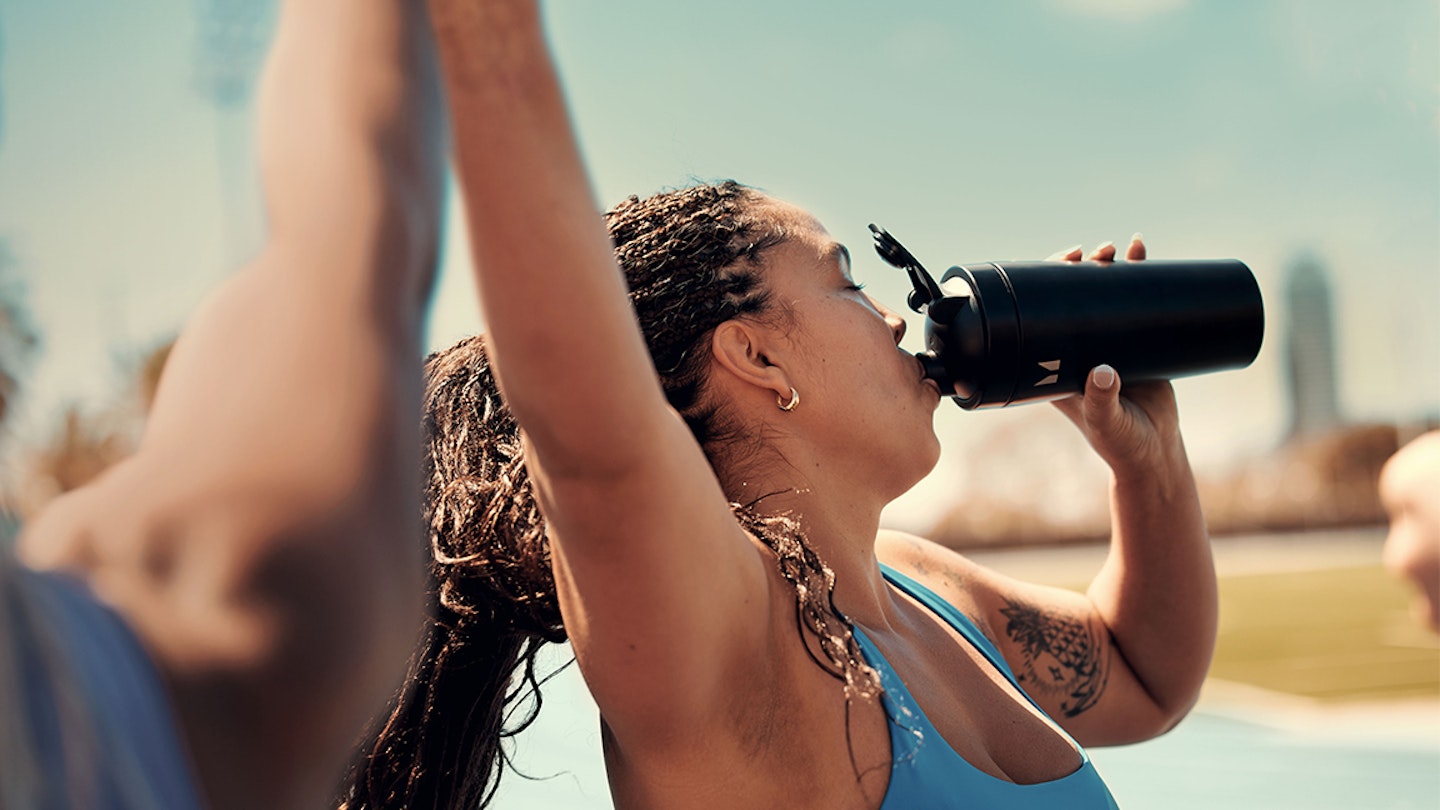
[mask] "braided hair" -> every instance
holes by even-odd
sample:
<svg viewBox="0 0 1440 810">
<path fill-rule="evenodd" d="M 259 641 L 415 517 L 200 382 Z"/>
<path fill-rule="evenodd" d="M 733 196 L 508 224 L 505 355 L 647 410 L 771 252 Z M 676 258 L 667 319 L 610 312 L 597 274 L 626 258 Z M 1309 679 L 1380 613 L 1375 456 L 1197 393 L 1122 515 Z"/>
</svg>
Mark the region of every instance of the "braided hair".
<svg viewBox="0 0 1440 810">
<path fill-rule="evenodd" d="M 565 641 L 543 521 L 526 470 L 518 427 L 500 395 L 480 337 L 468 338 L 427 358 L 423 427 L 426 446 L 424 521 L 431 548 L 432 612 L 422 643 L 412 659 L 405 684 L 360 750 L 341 794 L 341 810 L 388 807 L 483 808 L 494 795 L 508 755 L 502 743 L 533 723 L 541 703 L 537 655 L 545 643 Z M 783 226 L 764 217 L 765 195 L 731 180 L 627 198 L 604 216 L 647 345 L 667 397 L 712 460 L 727 444 L 743 438 L 740 430 L 705 393 L 708 337 L 719 324 L 736 317 L 779 317 L 760 275 L 762 254 L 788 238 Z M 781 575 L 795 588 L 797 626 L 810 657 L 844 684 L 846 700 L 878 693 L 878 677 L 864 661 L 849 622 L 833 604 L 834 577 L 789 515 L 764 515 L 753 502 L 731 504 L 738 523 L 773 551 Z"/>
</svg>

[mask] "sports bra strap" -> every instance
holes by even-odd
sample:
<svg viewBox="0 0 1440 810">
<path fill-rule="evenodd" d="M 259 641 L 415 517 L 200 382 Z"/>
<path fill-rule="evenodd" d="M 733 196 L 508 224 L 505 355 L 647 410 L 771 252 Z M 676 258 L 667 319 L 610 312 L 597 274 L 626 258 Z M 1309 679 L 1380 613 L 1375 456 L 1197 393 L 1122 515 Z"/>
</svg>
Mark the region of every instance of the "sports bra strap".
<svg viewBox="0 0 1440 810">
<path fill-rule="evenodd" d="M 903 592 L 911 596 L 943 619 L 972 644 L 1033 706 L 1040 707 L 1020 685 L 1014 673 L 992 640 L 982 632 L 970 618 L 924 585 L 904 574 L 882 563 L 880 567 L 885 578 Z"/>
</svg>

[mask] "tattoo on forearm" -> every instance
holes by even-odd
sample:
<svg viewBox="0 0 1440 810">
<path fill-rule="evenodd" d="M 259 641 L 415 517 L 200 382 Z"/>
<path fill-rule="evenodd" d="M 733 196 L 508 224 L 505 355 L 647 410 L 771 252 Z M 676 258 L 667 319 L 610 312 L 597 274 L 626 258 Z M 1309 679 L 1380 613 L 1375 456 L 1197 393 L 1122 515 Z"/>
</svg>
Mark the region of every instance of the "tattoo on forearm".
<svg viewBox="0 0 1440 810">
<path fill-rule="evenodd" d="M 1007 606 L 1000 611 L 1008 620 L 1005 629 L 1008 636 L 1021 647 L 1022 665 L 1016 673 L 1021 686 L 1038 700 L 1044 698 L 1057 699 L 1065 717 L 1074 717 L 1093 707 L 1104 691 L 1109 673 L 1109 653 L 1108 632 L 1097 620 L 1086 622 L 1045 612 L 1029 604 L 1007 600 Z"/>
</svg>

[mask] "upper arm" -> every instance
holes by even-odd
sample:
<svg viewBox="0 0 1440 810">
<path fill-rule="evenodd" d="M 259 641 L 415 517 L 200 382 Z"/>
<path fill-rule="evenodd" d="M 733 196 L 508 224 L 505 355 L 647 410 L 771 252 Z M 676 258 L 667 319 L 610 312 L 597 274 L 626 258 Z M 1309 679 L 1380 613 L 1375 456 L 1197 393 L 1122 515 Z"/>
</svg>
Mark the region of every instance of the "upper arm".
<svg viewBox="0 0 1440 810">
<path fill-rule="evenodd" d="M 532 469 L 549 530 L 558 592 L 568 633 L 588 684 L 617 741 L 662 749 L 696 741 L 692 730 L 702 724 L 714 728 L 718 714 L 729 710 L 734 695 L 766 670 L 765 644 L 771 629 L 773 583 L 761 550 L 735 519 L 706 460 L 681 419 L 672 412 L 644 440 L 652 451 L 638 464 L 601 475 L 548 475 L 542 462 Z"/>
<path fill-rule="evenodd" d="M 693 738 L 697 720 L 710 725 L 741 679 L 766 665 L 761 651 L 771 614 L 770 582 L 761 551 L 737 524 L 708 462 L 683 421 L 667 404 L 592 195 L 534 4 L 466 5 L 439 4 L 437 22 L 466 207 L 491 363 L 500 389 L 526 437 L 526 461 L 544 512 L 565 624 L 587 681 L 617 741 L 663 745 Z"/>
<path fill-rule="evenodd" d="M 1027 694 L 1049 715 L 1084 745 L 1116 744 L 1147 739 L 1164 730 L 1168 720 L 1129 667 L 1102 616 L 1088 597 L 1075 591 L 1021 581 L 975 563 L 954 551 L 927 540 L 891 532 L 877 547 L 883 561 L 914 577 L 971 617 L 995 645 Z"/>
</svg>

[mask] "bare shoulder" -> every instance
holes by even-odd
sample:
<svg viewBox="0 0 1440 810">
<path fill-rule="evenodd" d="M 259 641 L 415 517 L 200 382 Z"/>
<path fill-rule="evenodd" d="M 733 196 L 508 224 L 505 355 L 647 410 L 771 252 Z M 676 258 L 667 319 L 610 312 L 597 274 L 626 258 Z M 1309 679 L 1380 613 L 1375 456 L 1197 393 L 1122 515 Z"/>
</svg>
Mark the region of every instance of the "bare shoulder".
<svg viewBox="0 0 1440 810">
<path fill-rule="evenodd" d="M 921 536 L 895 530 L 883 529 L 876 534 L 876 554 L 881 562 L 906 574 L 929 586 L 933 583 L 940 584 L 947 579 L 960 578 L 968 580 L 982 568 L 959 552 Z"/>
<path fill-rule="evenodd" d="M 990 594 L 995 589 L 994 573 L 977 564 L 961 553 L 926 538 L 900 531 L 883 529 L 877 534 L 876 553 L 880 562 L 917 581 L 972 618 L 986 634 L 993 637 L 983 607 L 990 602 Z"/>
<path fill-rule="evenodd" d="M 925 538 L 900 532 L 882 530 L 877 536 L 876 552 L 880 561 L 918 581 L 970 616 L 989 637 L 997 639 L 997 629 L 1009 623 L 1016 612 L 1049 611 L 1067 615 L 1087 613 L 1092 607 L 1084 595 L 1070 590 L 1023 581 L 974 561 L 962 553 Z"/>
</svg>

